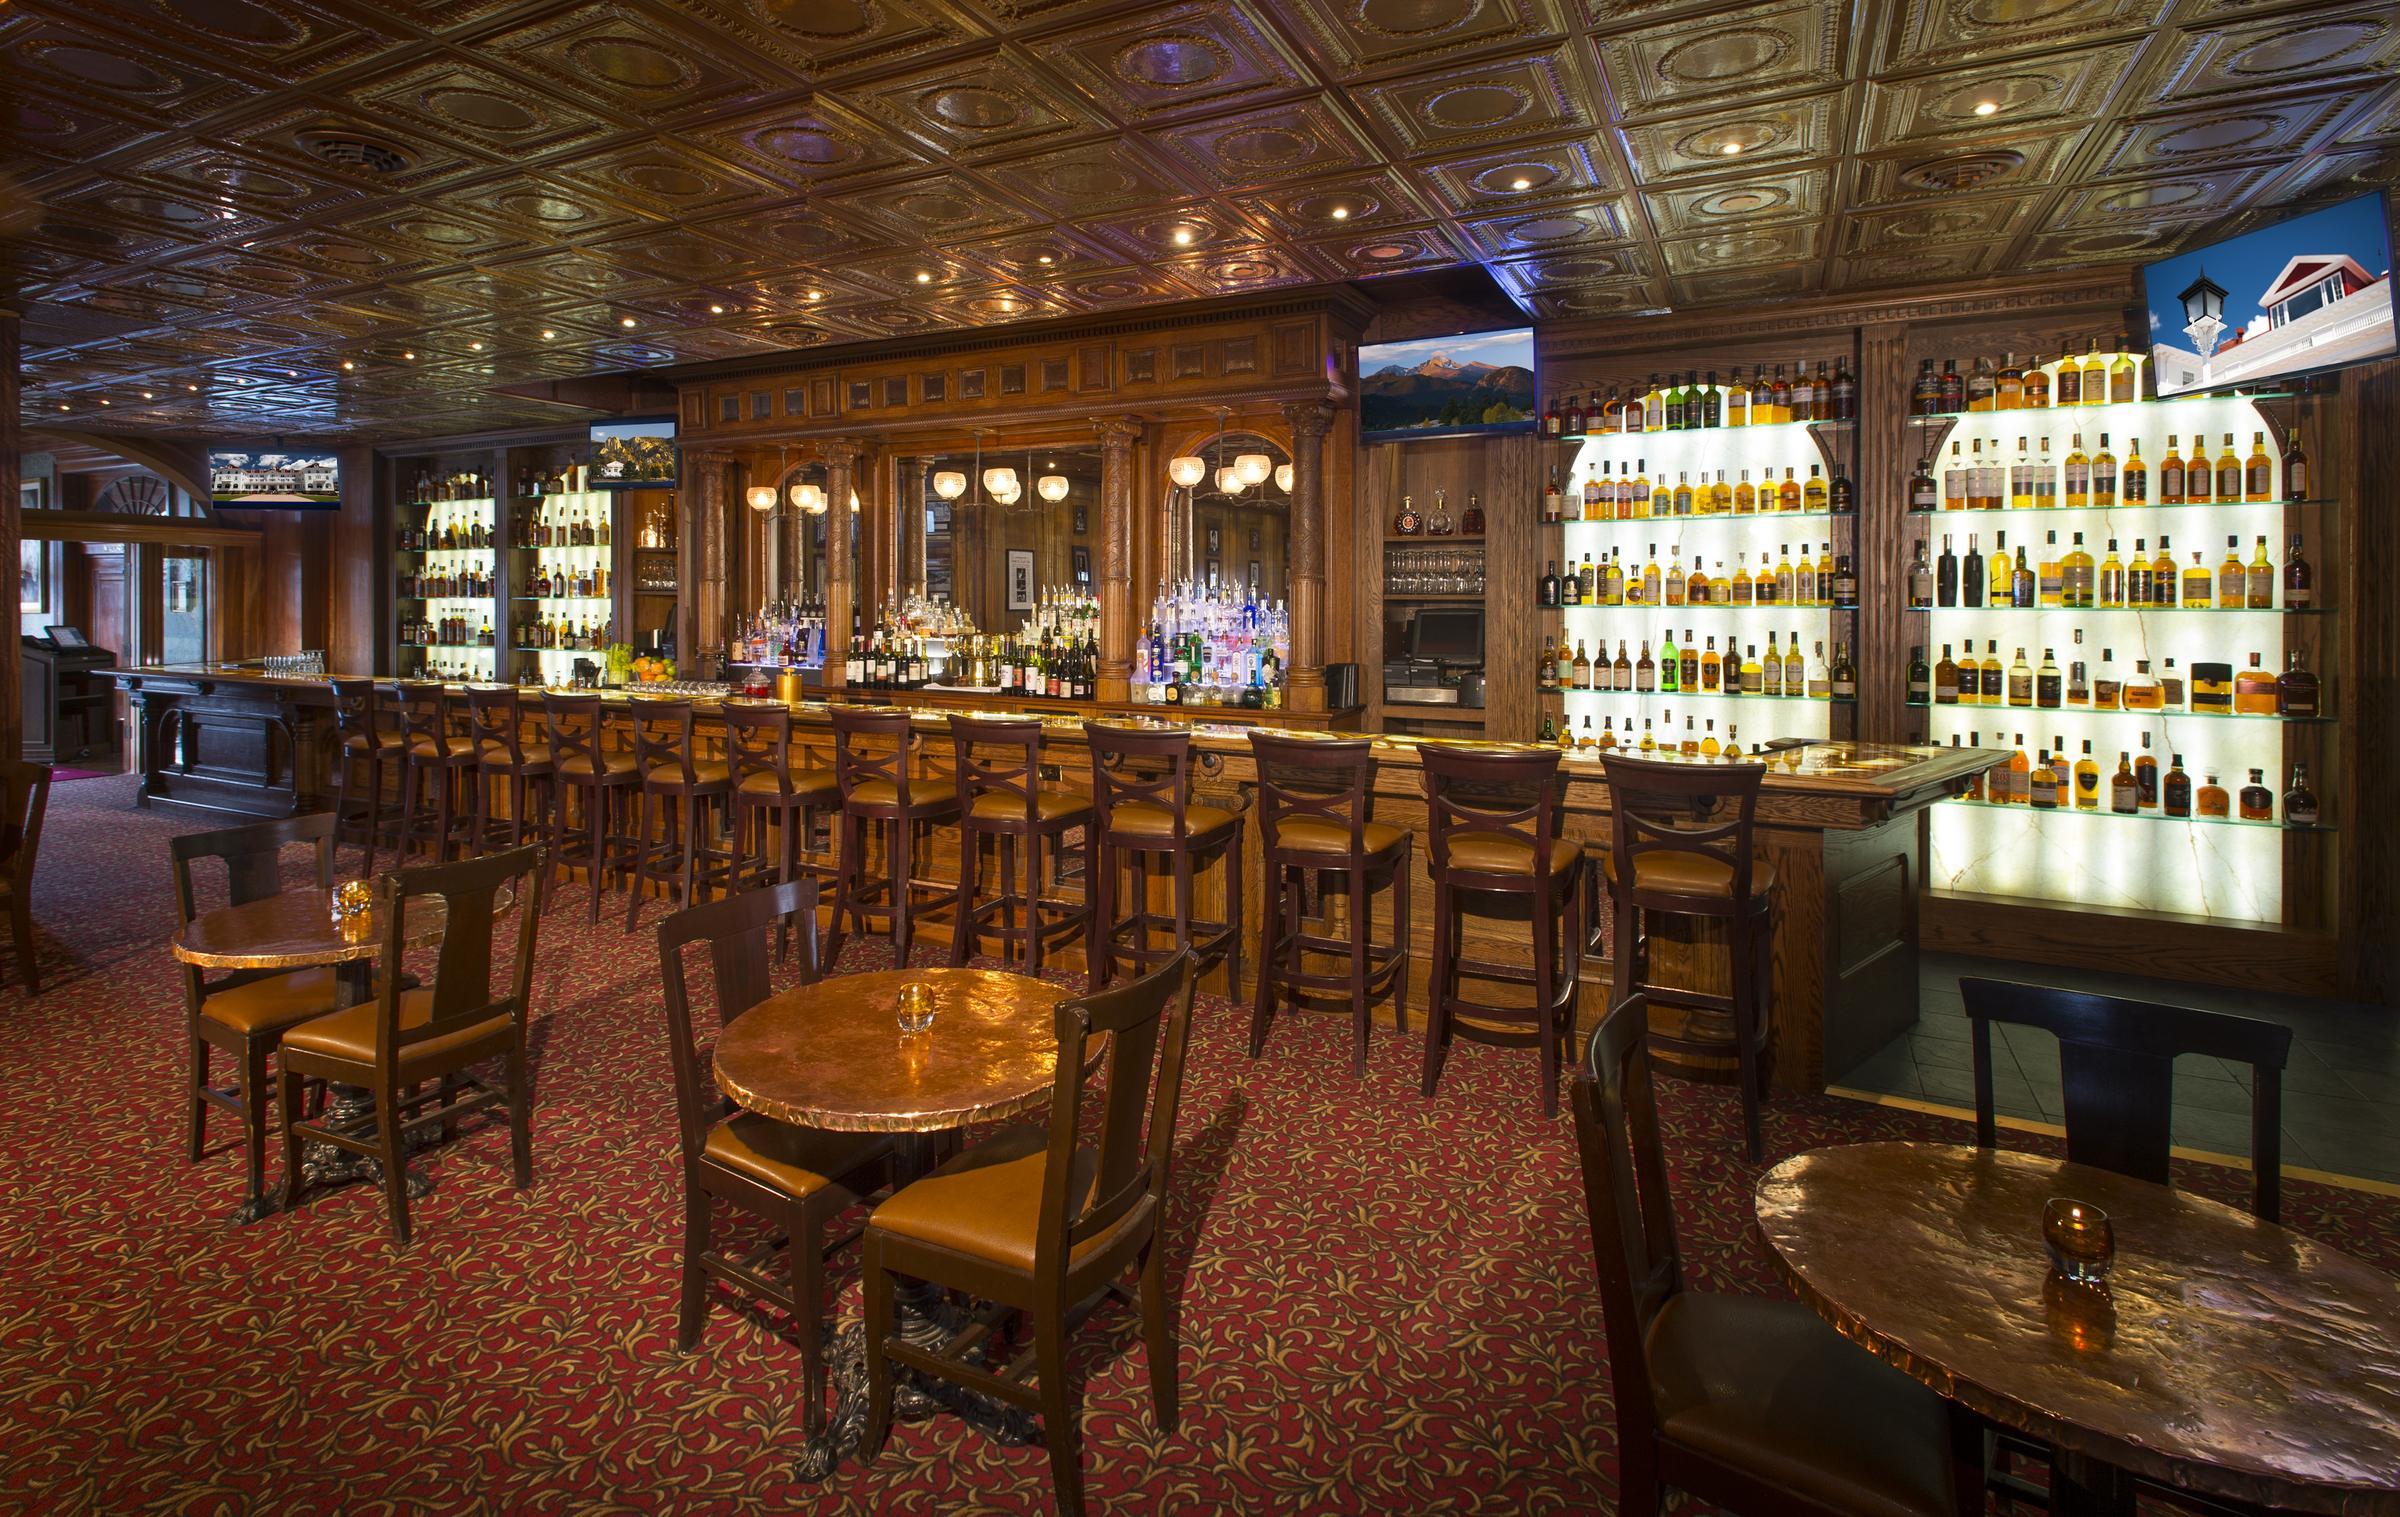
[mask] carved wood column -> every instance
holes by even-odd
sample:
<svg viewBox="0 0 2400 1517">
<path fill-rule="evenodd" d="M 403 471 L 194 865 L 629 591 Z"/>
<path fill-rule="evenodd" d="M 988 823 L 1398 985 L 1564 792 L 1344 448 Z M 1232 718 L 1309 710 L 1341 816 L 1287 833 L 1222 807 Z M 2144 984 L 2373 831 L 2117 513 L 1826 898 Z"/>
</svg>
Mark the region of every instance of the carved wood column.
<svg viewBox="0 0 2400 1517">
<path fill-rule="evenodd" d="M 23 526 L 20 514 L 21 442 L 19 358 L 20 344 L 20 317 L 14 310 L 0 309 L 0 562 L 19 563 Z M 10 634 L 0 649 L 0 757 L 15 759 L 22 756 L 22 658 L 20 638 Z"/>
<path fill-rule="evenodd" d="M 729 511 L 733 504 L 726 477 L 735 457 L 724 449 L 688 451 L 683 457 L 694 473 L 693 488 L 680 494 L 684 542 L 690 543 L 684 625 L 679 638 L 678 671 L 693 678 L 706 655 L 723 649 L 727 622 Z"/>
<path fill-rule="evenodd" d="M 1909 618 L 1904 611 L 1911 539 L 1922 535 L 1925 518 L 1908 516 L 1903 495 L 1915 458 L 1910 455 L 1908 329 L 1900 322 L 1878 322 L 1861 327 L 1858 371 L 1858 444 L 1854 497 L 1857 511 L 1858 641 L 1851 654 L 1862 673 L 1851 735 L 1875 742 L 1907 742 L 1906 672 L 1911 634 L 1923 638 L 1926 618 Z M 1837 707 L 1832 735 L 1843 736 Z"/>
<path fill-rule="evenodd" d="M 1135 445 L 1143 430 L 1137 422 L 1119 418 L 1100 422 L 1101 462 L 1098 583 L 1100 659 L 1096 693 L 1101 702 L 1130 700 L 1135 621 L 1132 586 Z"/>
<path fill-rule="evenodd" d="M 899 566 L 896 582 L 898 589 L 923 591 L 927 577 L 926 546 L 926 502 L 932 459 L 913 456 L 899 461 L 898 484 L 893 505 L 898 524 Z"/>
<path fill-rule="evenodd" d="M 828 632 L 828 658 L 822 681 L 829 687 L 838 688 L 842 682 L 842 651 L 847 649 L 852 619 L 854 591 L 854 570 L 848 500 L 855 483 L 859 461 L 865 450 L 863 442 L 855 437 L 827 439 L 821 447 L 826 463 L 825 609 Z"/>
<path fill-rule="evenodd" d="M 1289 544 L 1291 663 L 1287 678 L 1287 702 L 1294 711 L 1322 711 L 1327 704 L 1322 665 L 1324 588 L 1323 444 L 1335 415 L 1334 407 L 1322 401 L 1283 405 L 1282 411 L 1293 432 L 1293 479 Z"/>
</svg>

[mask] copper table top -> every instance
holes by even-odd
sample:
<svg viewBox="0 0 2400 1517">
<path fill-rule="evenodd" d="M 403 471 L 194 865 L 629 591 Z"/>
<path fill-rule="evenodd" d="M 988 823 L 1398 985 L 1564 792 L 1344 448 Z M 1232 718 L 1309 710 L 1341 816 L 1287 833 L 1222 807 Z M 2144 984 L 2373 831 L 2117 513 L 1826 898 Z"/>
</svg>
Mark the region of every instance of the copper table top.
<svg viewBox="0 0 2400 1517">
<path fill-rule="evenodd" d="M 170 946 L 176 959 L 208 969 L 280 969 L 341 963 L 375 958 L 383 946 L 383 935 L 373 908 L 338 922 L 332 917 L 330 891 L 310 887 L 201 913 L 175 934 Z M 446 928 L 446 906 L 438 896 L 413 899 L 408 914 L 408 948 L 438 942 Z M 508 902 L 505 893 L 497 904 L 504 910 Z"/>
<path fill-rule="evenodd" d="M 2400 1279 L 2249 1214 L 2182 1191 L 2036 1155 L 1935 1144 L 1874 1143 L 1816 1151 L 1785 1161 L 1761 1180 L 1755 1200 L 1758 1226 L 1798 1294 L 1847 1337 L 1966 1408 L 2061 1448 L 2195 1491 L 2289 1509 L 2338 1514 L 2400 1514 Z M 2105 1209 L 2115 1229 L 2116 1256 L 2105 1299 L 2053 1284 L 2041 1230 L 2043 1204 L 2064 1195 Z"/>
<path fill-rule="evenodd" d="M 913 969 L 837 976 L 772 997 L 739 1016 L 719 1038 L 714 1065 L 719 1086 L 743 1107 L 781 1121 L 840 1131 L 933 1132 L 1020 1113 L 1045 1103 L 1052 1091 L 1056 1054 L 1053 1008 L 1067 995 L 1062 986 L 1008 972 L 959 969 Z M 894 1012 L 900 987 L 913 982 L 931 987 L 938 1011 L 931 1029 L 912 1038 L 901 1035 Z"/>
</svg>

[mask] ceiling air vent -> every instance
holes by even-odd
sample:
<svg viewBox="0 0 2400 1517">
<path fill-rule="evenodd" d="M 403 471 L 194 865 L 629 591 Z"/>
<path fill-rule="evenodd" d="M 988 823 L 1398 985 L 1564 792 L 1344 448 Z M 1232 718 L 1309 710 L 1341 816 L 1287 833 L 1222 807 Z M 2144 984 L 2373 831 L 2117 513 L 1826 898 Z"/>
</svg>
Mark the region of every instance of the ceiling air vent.
<svg viewBox="0 0 2400 1517">
<path fill-rule="evenodd" d="M 1903 170 L 1899 177 L 1911 188 L 1940 192 L 1954 192 L 1967 190 L 2012 173 L 2023 166 L 2025 159 L 2021 153 L 2009 150 L 1996 150 L 1947 157 L 1911 166 Z"/>
<path fill-rule="evenodd" d="M 391 144 L 351 131 L 336 129 L 320 129 L 301 133 L 297 139 L 298 145 L 311 156 L 334 166 L 379 175 L 393 174 L 407 168 L 413 160 L 406 151 Z"/>
</svg>

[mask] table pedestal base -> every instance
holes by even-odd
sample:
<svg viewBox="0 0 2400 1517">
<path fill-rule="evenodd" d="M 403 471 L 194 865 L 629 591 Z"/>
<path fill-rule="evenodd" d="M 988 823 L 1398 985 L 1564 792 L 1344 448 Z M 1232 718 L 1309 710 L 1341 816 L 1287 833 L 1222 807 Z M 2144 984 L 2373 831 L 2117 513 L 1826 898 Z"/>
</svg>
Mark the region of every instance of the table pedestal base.
<svg viewBox="0 0 2400 1517">
<path fill-rule="evenodd" d="M 861 1313 L 832 1332 L 827 1351 L 828 1382 L 833 1405 L 823 1431 L 808 1440 L 792 1466 L 797 1479 L 821 1482 L 858 1449 L 867 1424 L 868 1386 L 863 1301 Z M 946 1381 L 893 1364 L 893 1421 L 918 1423 L 946 1411 L 993 1441 L 1012 1446 L 1032 1445 L 1042 1440 L 1038 1417 L 1030 1411 L 993 1400 Z M 910 1344 L 930 1350 L 940 1349 L 965 1323 L 965 1313 L 936 1288 L 906 1281 L 895 1294 L 895 1324 L 900 1336 Z"/>
</svg>

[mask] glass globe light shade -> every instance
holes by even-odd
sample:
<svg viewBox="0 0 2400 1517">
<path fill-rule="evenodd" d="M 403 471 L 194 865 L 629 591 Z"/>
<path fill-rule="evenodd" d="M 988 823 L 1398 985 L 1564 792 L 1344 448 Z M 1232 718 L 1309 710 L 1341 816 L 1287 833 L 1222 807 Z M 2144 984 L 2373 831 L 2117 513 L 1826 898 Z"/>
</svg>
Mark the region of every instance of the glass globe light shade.
<svg viewBox="0 0 2400 1517">
<path fill-rule="evenodd" d="M 756 485 L 748 488 L 745 494 L 746 501 L 750 508 L 762 512 L 774 510 L 778 500 L 778 492 L 774 486 Z"/>
<path fill-rule="evenodd" d="M 936 494 L 944 500 L 955 501 L 963 495 L 967 487 L 966 475 L 957 471 L 941 471 L 933 475 L 932 482 Z"/>
<path fill-rule="evenodd" d="M 1022 489 L 1011 480 L 1006 489 L 993 491 L 993 499 L 1003 507 L 1013 507 L 1022 497 Z"/>
<path fill-rule="evenodd" d="M 1262 453 L 1245 453 L 1237 456 L 1234 466 L 1235 472 L 1245 486 L 1257 485 L 1269 478 L 1273 470 L 1273 462 L 1270 456 Z"/>
<path fill-rule="evenodd" d="M 1288 462 L 1275 467 L 1273 477 L 1277 488 L 1288 495 L 1292 490 L 1295 473 L 1294 466 Z"/>
<path fill-rule="evenodd" d="M 1017 474 L 1012 467 L 994 467 L 984 470 L 983 483 L 987 491 L 996 496 L 1013 493 L 1018 490 Z"/>
<path fill-rule="evenodd" d="M 1036 487 L 1039 494 L 1045 501 L 1055 503 L 1066 498 L 1069 492 L 1069 482 L 1065 476 L 1057 474 L 1047 474 L 1040 477 Z"/>
<path fill-rule="evenodd" d="M 796 487 L 795 491 L 797 502 L 803 509 L 813 514 L 822 513 L 825 508 L 825 499 L 822 487 L 812 483 L 805 483 Z"/>
<path fill-rule="evenodd" d="M 1170 480 L 1179 487 L 1188 489 L 1197 485 L 1206 476 L 1207 468 L 1204 458 L 1186 455 L 1171 459 L 1168 466 Z"/>
<path fill-rule="evenodd" d="M 856 491 L 852 490 L 849 495 L 848 507 L 851 513 L 858 513 L 861 508 L 860 497 Z"/>
<path fill-rule="evenodd" d="M 1216 481 L 1218 489 L 1224 494 L 1239 496 L 1247 487 L 1237 468 L 1229 466 L 1217 470 Z"/>
</svg>

